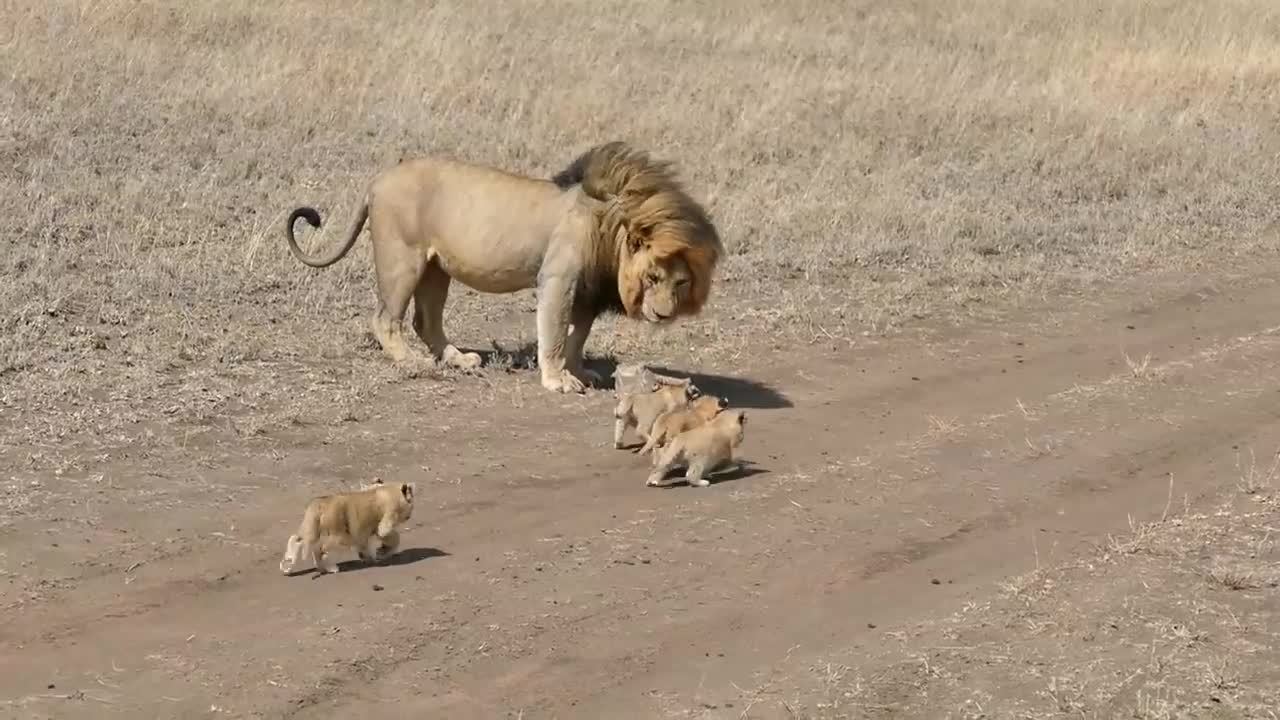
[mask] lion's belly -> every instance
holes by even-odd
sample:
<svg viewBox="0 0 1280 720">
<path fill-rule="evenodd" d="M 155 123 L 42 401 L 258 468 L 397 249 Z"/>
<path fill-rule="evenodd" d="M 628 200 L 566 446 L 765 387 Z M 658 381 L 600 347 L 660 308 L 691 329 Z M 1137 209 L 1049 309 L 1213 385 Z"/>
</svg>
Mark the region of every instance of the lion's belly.
<svg viewBox="0 0 1280 720">
<path fill-rule="evenodd" d="M 500 252 L 484 257 L 468 253 L 451 252 L 433 249 L 432 253 L 437 257 L 442 268 L 455 280 L 479 292 L 492 293 L 510 293 L 530 288 L 536 284 L 540 257 L 531 262 L 529 258 L 504 258 Z"/>
</svg>

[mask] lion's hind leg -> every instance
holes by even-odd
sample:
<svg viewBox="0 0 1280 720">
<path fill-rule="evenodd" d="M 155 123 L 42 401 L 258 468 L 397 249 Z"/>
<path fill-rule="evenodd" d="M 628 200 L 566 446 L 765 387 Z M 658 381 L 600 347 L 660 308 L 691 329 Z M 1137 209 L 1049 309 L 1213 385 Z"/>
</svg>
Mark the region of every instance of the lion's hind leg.
<svg viewBox="0 0 1280 720">
<path fill-rule="evenodd" d="M 286 575 L 291 574 L 298 569 L 304 556 L 311 554 L 311 549 L 306 544 L 300 536 L 295 534 L 290 536 L 287 542 L 286 549 L 279 566 L 282 573 Z"/>
<path fill-rule="evenodd" d="M 408 358 L 408 349 L 403 336 L 402 328 L 405 313 L 423 274 L 426 263 L 422 253 L 412 248 L 395 230 L 380 226 L 375 223 L 371 229 L 375 234 L 373 240 L 375 269 L 379 295 L 379 307 L 372 319 L 372 331 L 385 352 L 397 363 Z"/>
<path fill-rule="evenodd" d="M 434 256 L 426 262 L 425 269 L 417 283 L 415 294 L 415 312 L 413 323 L 415 331 L 421 340 L 426 343 L 436 361 L 467 370 L 477 368 L 482 364 L 480 355 L 474 352 L 464 353 L 449 342 L 443 328 L 443 312 L 447 299 L 451 278 Z"/>
<path fill-rule="evenodd" d="M 631 424 L 632 410 L 632 398 L 624 396 L 620 398 L 615 407 L 614 413 L 615 423 L 614 428 L 613 443 L 614 449 L 621 449 L 626 431 Z"/>
<path fill-rule="evenodd" d="M 319 540 L 310 544 L 315 567 L 319 573 L 337 573 L 341 570 L 332 555 L 332 550 L 338 547 L 352 546 L 348 537 L 323 537 Z"/>
<path fill-rule="evenodd" d="M 706 474 L 707 464 L 704 460 L 699 459 L 690 463 L 685 474 L 685 480 L 690 487 L 706 487 L 711 483 L 703 476 Z"/>
<path fill-rule="evenodd" d="M 667 478 L 668 474 L 678 465 L 681 459 L 681 443 L 679 437 L 667 445 L 655 455 L 655 462 L 646 483 L 648 486 L 659 487 L 666 487 L 674 484 L 678 480 L 674 478 Z"/>
<path fill-rule="evenodd" d="M 668 425 L 667 421 L 672 412 L 668 411 L 661 414 L 653 421 L 647 432 L 644 445 L 639 449 L 638 454 L 643 455 L 652 452 L 655 463 L 658 451 L 667 444 L 674 433 L 668 431 Z"/>
</svg>

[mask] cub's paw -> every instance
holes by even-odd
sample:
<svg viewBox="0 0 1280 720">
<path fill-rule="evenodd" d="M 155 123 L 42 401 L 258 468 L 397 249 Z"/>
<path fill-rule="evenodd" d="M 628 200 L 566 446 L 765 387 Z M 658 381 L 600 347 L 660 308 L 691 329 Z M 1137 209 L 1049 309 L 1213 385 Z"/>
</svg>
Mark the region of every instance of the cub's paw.
<svg viewBox="0 0 1280 720">
<path fill-rule="evenodd" d="M 442 355 L 442 361 L 448 366 L 464 370 L 473 370 L 478 368 L 482 365 L 482 360 L 479 354 L 474 352 L 462 352 L 452 345 L 448 345 Z"/>
<path fill-rule="evenodd" d="M 674 481 L 666 478 L 660 475 L 650 475 L 646 483 L 647 486 L 656 487 L 667 487 L 673 484 Z"/>
</svg>

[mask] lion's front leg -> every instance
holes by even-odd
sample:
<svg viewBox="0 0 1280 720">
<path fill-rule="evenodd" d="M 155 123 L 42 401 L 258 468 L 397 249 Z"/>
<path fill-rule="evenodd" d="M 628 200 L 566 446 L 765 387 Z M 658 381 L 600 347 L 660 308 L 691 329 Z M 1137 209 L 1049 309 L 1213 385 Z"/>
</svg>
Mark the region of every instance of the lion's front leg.
<svg viewBox="0 0 1280 720">
<path fill-rule="evenodd" d="M 585 393 L 586 385 L 569 369 L 567 359 L 568 339 L 574 284 L 560 277 L 545 277 L 540 283 L 538 293 L 537 319 L 538 341 L 538 359 L 543 386 L 551 391 Z"/>
<path fill-rule="evenodd" d="M 585 351 L 585 345 L 595 319 L 595 314 L 585 310 L 576 310 L 571 313 L 572 326 L 568 335 L 566 343 L 565 357 L 567 369 L 588 386 L 599 387 L 602 381 L 600 375 L 584 367 Z"/>
</svg>

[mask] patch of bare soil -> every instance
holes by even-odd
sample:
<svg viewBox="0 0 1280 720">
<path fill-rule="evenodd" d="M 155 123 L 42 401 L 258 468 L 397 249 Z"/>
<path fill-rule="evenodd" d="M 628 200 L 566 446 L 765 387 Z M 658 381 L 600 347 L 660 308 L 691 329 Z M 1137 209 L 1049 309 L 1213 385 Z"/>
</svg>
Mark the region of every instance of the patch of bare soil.
<svg viewBox="0 0 1280 720">
<path fill-rule="evenodd" d="M 303 418 L 251 432 L 171 417 L 130 447 L 82 436 L 6 456 L 2 552 L 4 625 L 0 630 L 0 708 L 16 717 L 316 718 L 363 712 L 388 717 L 836 717 L 1093 712 L 1138 708 L 1148 714 L 1213 702 L 1243 718 L 1275 695 L 1265 603 L 1273 597 L 1272 476 L 1265 461 L 1241 471 L 1239 453 L 1270 457 L 1280 419 L 1273 383 L 1280 337 L 1280 285 L 1263 276 L 1181 288 L 1137 284 L 1067 310 L 1047 304 L 994 324 L 806 352 L 784 364 L 776 354 L 747 357 L 732 369 L 670 362 L 754 416 L 743 453 L 749 467 L 704 489 L 644 487 L 647 461 L 611 448 L 610 394 L 568 397 L 542 392 L 527 370 L 389 380 L 370 387 L 365 401 L 330 421 Z M 279 575 L 277 559 L 307 497 L 376 476 L 417 481 L 421 507 L 404 533 L 406 550 L 395 562 L 314 579 Z M 315 360 L 286 370 L 338 389 L 343 383 L 340 367 Z M 1223 519 L 1211 503 L 1239 485 L 1254 498 Z"/>
<path fill-rule="evenodd" d="M 312 1 L 12 0 L 0 17 L 0 718 L 750 718 L 889 715 L 1068 716 L 1258 714 L 1274 696 L 1274 645 L 1268 643 L 1271 475 L 1238 469 L 1236 456 L 1270 458 L 1277 445 L 1276 192 L 1280 182 L 1280 6 L 1272 0 L 1196 1 L 757 0 L 750 2 L 319 3 Z M 587 147 L 618 138 L 672 162 L 722 230 L 727 251 L 706 313 L 663 332 L 614 318 L 599 321 L 588 346 L 606 372 L 612 359 L 658 364 L 749 410 L 746 468 L 705 488 L 645 488 L 646 461 L 611 448 L 609 393 L 567 398 L 542 391 L 522 349 L 534 335 L 531 293 L 488 296 L 452 285 L 445 326 L 460 347 L 493 351 L 481 372 L 441 371 L 420 358 L 394 368 L 367 338 L 374 283 L 367 237 L 330 270 L 303 269 L 284 246 L 280 223 L 300 203 L 320 209 L 326 230 L 301 236 L 309 251 L 334 245 L 371 177 L 407 156 L 444 155 L 547 178 Z M 396 562 L 320 578 L 280 576 L 276 562 L 307 498 L 377 477 L 417 482 L 420 502 Z"/>
<path fill-rule="evenodd" d="M 847 655 L 810 668 L 817 682 L 787 706 L 804 718 L 948 717 L 961 718 L 1273 718 L 1280 707 L 1280 669 L 1274 660 L 1280 648 L 1276 594 L 1280 581 L 1276 536 L 1280 531 L 1280 497 L 1271 472 L 1266 486 L 1246 496 L 1230 495 L 1201 513 L 1175 506 L 1151 522 L 1135 522 L 1130 531 L 1112 536 L 1094 552 L 1004 581 L 989 598 L 966 602 L 952 617 L 883 629 L 888 649 L 872 658 Z"/>
</svg>

